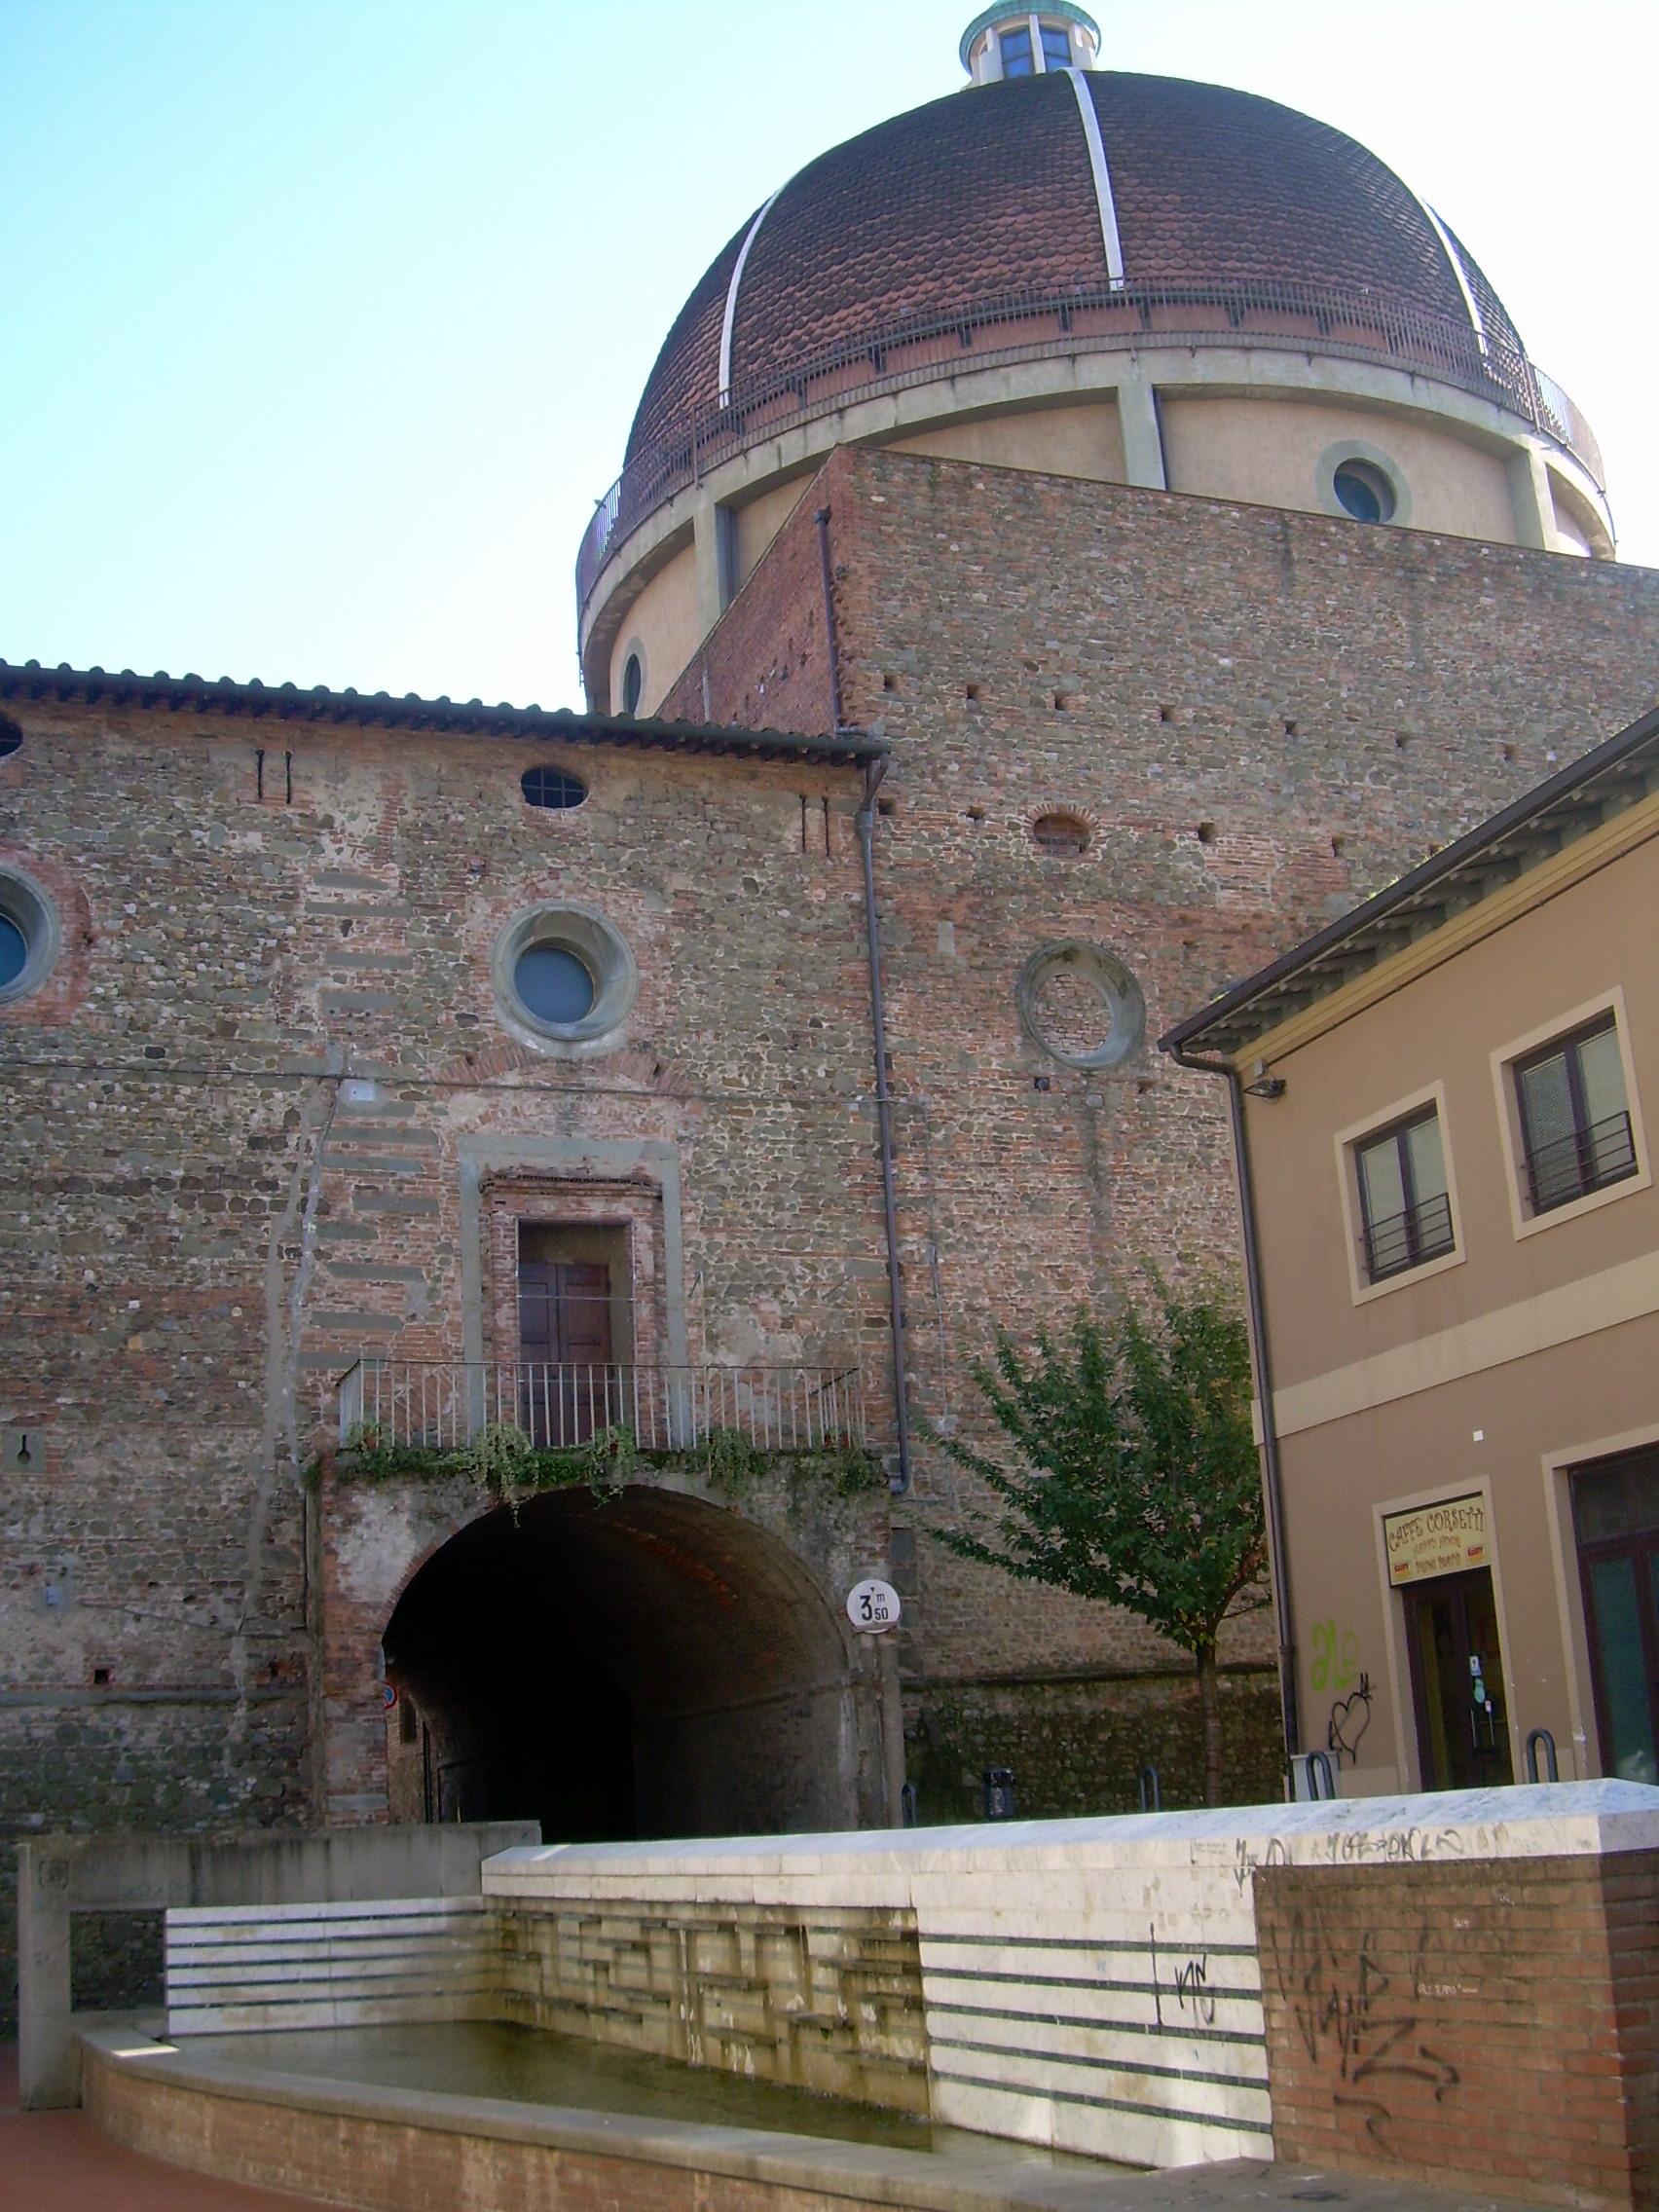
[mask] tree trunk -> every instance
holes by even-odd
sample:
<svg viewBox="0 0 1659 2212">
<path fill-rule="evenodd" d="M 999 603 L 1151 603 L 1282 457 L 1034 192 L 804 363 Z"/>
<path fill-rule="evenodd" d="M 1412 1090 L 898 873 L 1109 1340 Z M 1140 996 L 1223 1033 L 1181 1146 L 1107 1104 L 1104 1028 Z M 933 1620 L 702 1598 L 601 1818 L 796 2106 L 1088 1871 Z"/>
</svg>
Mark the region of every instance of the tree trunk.
<svg viewBox="0 0 1659 2212">
<path fill-rule="evenodd" d="M 1218 1672 L 1214 1644 L 1199 1646 L 1195 1655 L 1198 1676 L 1204 1756 L 1204 1795 L 1206 1806 L 1218 1806 L 1222 1801 L 1222 1744 Z"/>
</svg>

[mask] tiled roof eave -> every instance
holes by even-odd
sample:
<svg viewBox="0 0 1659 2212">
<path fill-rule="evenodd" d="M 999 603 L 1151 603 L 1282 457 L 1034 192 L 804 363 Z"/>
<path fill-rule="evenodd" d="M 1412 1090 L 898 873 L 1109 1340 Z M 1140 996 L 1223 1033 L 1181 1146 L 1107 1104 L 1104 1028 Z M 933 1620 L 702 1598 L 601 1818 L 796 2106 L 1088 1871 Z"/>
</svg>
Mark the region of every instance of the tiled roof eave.
<svg viewBox="0 0 1659 2212">
<path fill-rule="evenodd" d="M 184 713 L 437 734 L 608 745 L 855 766 L 886 756 L 888 746 L 861 731 L 818 734 L 576 714 L 571 711 L 389 695 L 218 680 L 89 670 L 0 662 L 0 699 L 105 704 L 150 712 Z"/>
</svg>

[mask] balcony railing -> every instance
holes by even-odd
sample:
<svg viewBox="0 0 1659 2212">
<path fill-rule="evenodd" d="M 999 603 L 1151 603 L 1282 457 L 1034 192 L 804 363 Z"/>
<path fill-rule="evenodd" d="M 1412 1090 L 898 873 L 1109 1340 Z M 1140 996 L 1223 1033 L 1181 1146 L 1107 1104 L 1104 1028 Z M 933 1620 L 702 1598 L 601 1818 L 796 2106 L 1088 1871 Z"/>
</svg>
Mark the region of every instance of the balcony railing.
<svg viewBox="0 0 1659 2212">
<path fill-rule="evenodd" d="M 1638 1165 L 1629 1112 L 1622 1112 L 1541 1145 L 1527 1155 L 1526 1171 L 1532 1211 L 1544 1212 L 1637 1172 Z"/>
<path fill-rule="evenodd" d="M 1449 1196 L 1438 1193 L 1398 1213 L 1367 1225 L 1361 1240 L 1368 1281 L 1375 1283 L 1452 1250 L 1455 1242 Z"/>
<path fill-rule="evenodd" d="M 642 1452 L 690 1450 L 718 1431 L 737 1432 L 762 1452 L 794 1453 L 865 1447 L 863 1380 L 857 1367 L 732 1367 L 710 1364 L 574 1364 L 405 1361 L 364 1358 L 351 1368 L 338 1385 L 339 1437 L 343 1446 L 368 1434 L 382 1447 L 459 1452 L 488 1425 L 519 1429 L 539 1449 L 577 1447 L 605 1429 L 626 1428 Z"/>
<path fill-rule="evenodd" d="M 1604 484 L 1602 457 L 1591 426 L 1567 393 L 1518 348 L 1461 321 L 1354 286 L 1219 282 L 1195 286 L 1146 284 L 994 295 L 969 308 L 873 325 L 782 374 L 734 386 L 722 401 L 683 412 L 662 435 L 637 452 L 596 509 L 576 557 L 577 608 L 583 614 L 611 548 L 676 494 L 753 444 L 865 399 L 929 382 L 967 367 L 1129 349 L 1236 346 L 1384 361 L 1483 397 L 1519 416 L 1580 461 L 1600 490 Z"/>
</svg>

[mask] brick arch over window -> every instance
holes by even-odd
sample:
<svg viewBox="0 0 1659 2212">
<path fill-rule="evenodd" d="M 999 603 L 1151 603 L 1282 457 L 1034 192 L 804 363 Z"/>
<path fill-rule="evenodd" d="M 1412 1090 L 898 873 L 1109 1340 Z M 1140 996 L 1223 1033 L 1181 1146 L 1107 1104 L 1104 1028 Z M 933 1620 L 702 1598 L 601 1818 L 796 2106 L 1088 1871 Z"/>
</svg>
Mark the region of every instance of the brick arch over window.
<svg viewBox="0 0 1659 2212">
<path fill-rule="evenodd" d="M 383 1631 L 387 1678 L 420 1714 L 419 1728 L 400 1730 L 393 1757 L 411 1770 L 392 1784 L 398 1812 L 433 1820 L 535 1817 L 549 1841 L 837 1827 L 859 1823 L 862 1712 L 853 1641 L 833 1606 L 783 1541 L 736 1513 L 679 1492 L 636 1484 L 602 1501 L 577 1489 L 482 1515 L 430 1554 L 405 1586 Z"/>
</svg>

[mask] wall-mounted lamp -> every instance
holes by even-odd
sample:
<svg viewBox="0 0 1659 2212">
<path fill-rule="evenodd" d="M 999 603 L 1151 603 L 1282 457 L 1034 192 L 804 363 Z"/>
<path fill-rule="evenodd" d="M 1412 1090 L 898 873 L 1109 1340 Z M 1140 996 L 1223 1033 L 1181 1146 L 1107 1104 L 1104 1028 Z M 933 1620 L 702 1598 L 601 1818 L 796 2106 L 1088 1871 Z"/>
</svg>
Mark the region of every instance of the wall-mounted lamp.
<svg viewBox="0 0 1659 2212">
<path fill-rule="evenodd" d="M 1268 1074 L 1265 1060 L 1257 1060 L 1252 1067 L 1252 1080 L 1242 1087 L 1247 1095 L 1272 1100 L 1281 1097 L 1286 1089 L 1286 1080 Z"/>
</svg>

